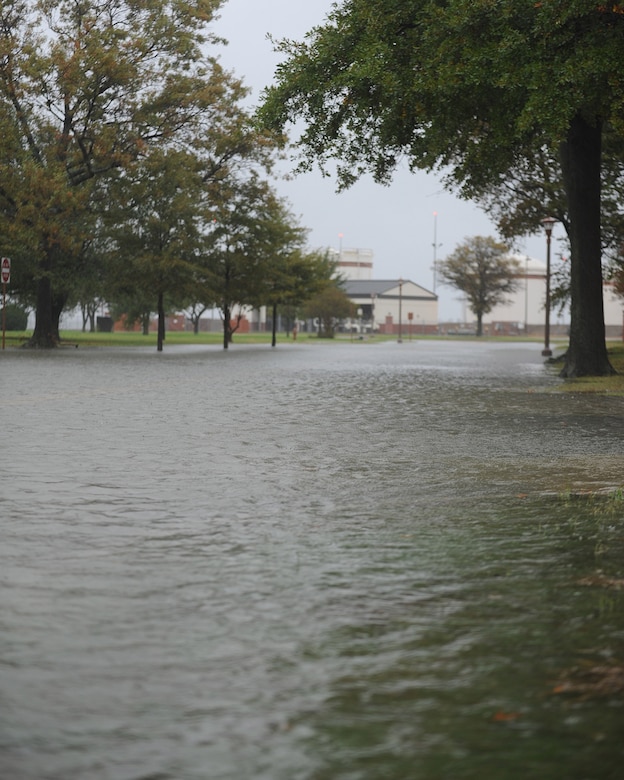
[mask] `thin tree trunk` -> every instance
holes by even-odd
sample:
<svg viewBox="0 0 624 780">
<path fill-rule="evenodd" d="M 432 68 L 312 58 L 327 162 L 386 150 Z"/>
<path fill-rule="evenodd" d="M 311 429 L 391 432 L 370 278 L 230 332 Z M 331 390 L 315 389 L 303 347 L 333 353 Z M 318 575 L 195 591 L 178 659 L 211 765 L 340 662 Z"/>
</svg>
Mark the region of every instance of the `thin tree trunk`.
<svg viewBox="0 0 624 780">
<path fill-rule="evenodd" d="M 225 305 L 223 309 L 223 348 L 228 350 L 230 338 L 230 317 L 231 315 L 229 306 Z"/>
<path fill-rule="evenodd" d="M 157 343 L 157 351 L 163 351 L 163 345 L 165 338 L 165 321 L 164 300 L 164 296 L 163 292 L 159 292 L 158 297 L 158 320 Z"/>
<path fill-rule="evenodd" d="M 272 309 L 272 337 L 271 346 L 274 347 L 276 346 L 276 339 L 277 317 L 277 304 L 274 303 Z"/>
<path fill-rule="evenodd" d="M 608 359 L 605 340 L 600 228 L 601 208 L 601 144 L 602 128 L 600 122 L 591 125 L 582 115 L 577 115 L 572 121 L 566 139 L 560 149 L 562 171 L 570 224 L 570 265 L 571 321 L 569 346 L 561 377 L 604 376 L 615 373 Z"/>
</svg>

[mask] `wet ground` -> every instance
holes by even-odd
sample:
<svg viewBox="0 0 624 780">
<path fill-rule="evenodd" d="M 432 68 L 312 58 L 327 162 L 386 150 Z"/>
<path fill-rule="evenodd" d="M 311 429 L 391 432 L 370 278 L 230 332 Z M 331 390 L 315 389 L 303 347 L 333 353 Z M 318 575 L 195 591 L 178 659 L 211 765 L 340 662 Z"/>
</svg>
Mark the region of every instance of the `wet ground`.
<svg viewBox="0 0 624 780">
<path fill-rule="evenodd" d="M 335 780 L 620 778 L 624 752 L 624 596 L 624 502 L 602 497 L 624 485 L 624 400 L 553 393 L 560 380 L 544 365 L 536 345 L 414 341 L 401 344 L 293 344 L 277 347 L 198 348 L 61 350 L 49 355 L 7 351 L 0 358 L 2 451 L 0 507 L 0 776 L 17 780 Z"/>
</svg>

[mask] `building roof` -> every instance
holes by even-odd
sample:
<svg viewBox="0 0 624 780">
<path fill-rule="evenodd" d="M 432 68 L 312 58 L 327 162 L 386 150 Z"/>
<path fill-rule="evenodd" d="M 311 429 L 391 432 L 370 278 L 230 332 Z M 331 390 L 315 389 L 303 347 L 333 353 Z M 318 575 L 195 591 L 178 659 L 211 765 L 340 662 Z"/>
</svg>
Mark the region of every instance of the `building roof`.
<svg viewBox="0 0 624 780">
<path fill-rule="evenodd" d="M 363 298 L 370 299 L 373 295 L 376 297 L 398 297 L 401 280 L 394 279 L 392 280 L 345 280 L 342 284 L 343 288 L 349 297 L 354 298 Z M 402 288 L 401 295 L 406 299 L 422 299 L 437 300 L 437 295 L 429 291 L 417 284 L 408 280 L 402 280 Z"/>
<path fill-rule="evenodd" d="M 546 265 L 539 260 L 528 256 L 529 255 L 518 253 L 510 253 L 508 257 L 517 261 L 520 266 L 520 275 L 524 275 L 528 272 L 529 273 L 545 275 L 546 271 Z"/>
</svg>

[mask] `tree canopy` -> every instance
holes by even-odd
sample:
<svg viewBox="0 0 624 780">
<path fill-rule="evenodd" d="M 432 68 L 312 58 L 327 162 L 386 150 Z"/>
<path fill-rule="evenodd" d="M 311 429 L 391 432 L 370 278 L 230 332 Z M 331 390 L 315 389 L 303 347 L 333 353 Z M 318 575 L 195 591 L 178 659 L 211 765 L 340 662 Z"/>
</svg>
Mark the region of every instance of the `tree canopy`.
<svg viewBox="0 0 624 780">
<path fill-rule="evenodd" d="M 154 150 L 126 172 L 110 190 L 112 202 L 105 220 L 108 246 L 109 290 L 113 302 L 120 291 L 146 302 L 147 311 L 158 309 L 158 351 L 162 350 L 164 335 L 165 297 L 181 306 L 197 285 L 196 263 L 201 250 L 203 225 L 208 221 L 202 209 L 202 178 L 198 158 L 189 152 L 173 150 Z"/>
<path fill-rule="evenodd" d="M 520 160 L 500 180 L 475 198 L 496 224 L 504 240 L 509 241 L 530 234 L 542 233 L 541 216 L 545 211 L 559 222 L 567 233 L 569 229 L 569 222 L 560 161 L 547 147 L 540 147 Z M 607 129 L 603 138 L 603 148 L 601 192 L 601 234 L 603 250 L 603 265 L 614 269 L 622 264 L 621 249 L 624 243 L 624 138 L 616 136 Z"/>
<path fill-rule="evenodd" d="M 306 232 L 276 195 L 268 179 L 278 150 L 274 133 L 259 130 L 242 103 L 247 91 L 239 80 L 223 70 L 212 51 L 221 41 L 209 31 L 223 0 L 157 0 L 147 3 L 124 0 L 35 0 L 9 0 L 0 7 L 0 249 L 15 260 L 13 292 L 19 300 L 35 308 L 36 320 L 30 346 L 51 348 L 59 342 L 58 322 L 64 307 L 80 304 L 84 315 L 94 317 L 94 301 L 104 300 L 128 321 L 142 320 L 145 330 L 153 311 L 158 311 L 158 350 L 163 349 L 165 310 L 193 308 L 195 324 L 205 307 L 217 305 L 223 312 L 225 347 L 232 333 L 232 307 L 295 304 L 318 289 L 319 263 L 303 251 Z"/>
<path fill-rule="evenodd" d="M 207 27 L 223 0 L 198 0 L 182 3 L 172 0 L 138 3 L 119 0 L 72 2 L 8 0 L 0 10 L 0 214 L 3 254 L 20 252 L 25 260 L 19 282 L 24 293 L 29 282 L 37 314 L 32 344 L 51 347 L 58 339 L 58 316 L 69 295 L 73 269 L 90 234 L 85 228 L 94 181 L 128 167 L 155 147 L 197 150 L 210 137 L 213 141 L 206 163 L 208 173 L 248 151 L 251 137 L 255 146 L 258 136 L 242 125 L 237 103 L 245 92 L 239 81 L 223 71 L 215 58 L 205 52 L 216 40 Z"/>
<path fill-rule="evenodd" d="M 624 6 L 596 4 L 595 0 L 571 0 L 565 3 L 514 0 L 346 0 L 332 11 L 325 24 L 312 30 L 303 43 L 284 41 L 277 46 L 286 58 L 278 68 L 276 84 L 267 90 L 259 118 L 265 125 L 281 130 L 291 123 L 302 129 L 297 141 L 302 169 L 336 160 L 339 186 L 348 186 L 364 172 L 372 172 L 378 181 L 388 182 L 399 160 L 406 159 L 411 167 L 444 172 L 448 184 L 467 197 L 483 194 L 542 146 L 560 158 L 571 249 L 571 341 L 563 371 L 564 376 L 611 373 L 605 345 L 602 294 L 600 222 L 600 180 L 602 129 L 607 123 L 615 135 L 624 136 L 624 84 L 615 65 L 624 59 Z"/>
<path fill-rule="evenodd" d="M 514 276 L 519 270 L 518 262 L 508 256 L 508 248 L 490 237 L 477 236 L 468 239 L 444 260 L 438 264 L 438 270 L 442 281 L 465 293 L 469 305 L 477 319 L 477 335 L 481 336 L 483 332 L 482 321 L 484 315 L 489 313 L 497 305 L 505 302 L 507 295 L 517 290 L 517 282 Z"/>
<path fill-rule="evenodd" d="M 318 338 L 334 338 L 336 327 L 340 321 L 353 315 L 355 309 L 354 305 L 340 285 L 340 279 L 326 285 L 305 304 L 304 311 L 306 317 L 318 320 Z"/>
</svg>

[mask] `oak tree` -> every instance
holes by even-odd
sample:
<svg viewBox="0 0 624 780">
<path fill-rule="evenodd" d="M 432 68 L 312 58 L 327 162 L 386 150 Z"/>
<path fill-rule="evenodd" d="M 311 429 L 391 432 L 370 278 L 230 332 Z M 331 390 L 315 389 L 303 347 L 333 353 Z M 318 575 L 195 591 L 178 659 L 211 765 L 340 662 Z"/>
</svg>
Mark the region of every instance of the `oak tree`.
<svg viewBox="0 0 624 780">
<path fill-rule="evenodd" d="M 517 288 L 517 282 L 515 278 L 519 270 L 519 263 L 508 255 L 508 248 L 489 237 L 476 236 L 468 239 L 444 260 L 439 262 L 438 271 L 442 282 L 450 285 L 464 293 L 471 309 L 477 319 L 477 336 L 483 336 L 483 316 L 491 312 L 494 307 L 505 302 L 508 294 L 513 293 Z"/>
<path fill-rule="evenodd" d="M 266 291 L 263 297 L 264 302 L 271 311 L 272 333 L 272 346 L 276 345 L 278 314 L 284 315 L 289 329 L 296 321 L 299 310 L 310 299 L 317 294 L 333 281 L 335 263 L 329 261 L 326 251 L 305 251 L 300 246 L 291 251 L 279 254 L 272 265 L 266 280 Z"/>
<path fill-rule="evenodd" d="M 355 306 L 340 285 L 340 280 L 336 280 L 326 285 L 304 305 L 304 313 L 307 318 L 318 320 L 318 338 L 334 338 L 336 328 L 341 320 L 354 316 Z"/>
<path fill-rule="evenodd" d="M 111 189 L 112 205 L 104 221 L 107 225 L 109 287 L 111 300 L 122 299 L 146 302 L 140 308 L 158 312 L 157 350 L 162 352 L 165 335 L 166 302 L 170 305 L 183 301 L 194 287 L 202 244 L 202 231 L 206 218 L 202 208 L 202 178 L 198 158 L 189 152 L 164 149 L 152 151 L 125 172 Z"/>
<path fill-rule="evenodd" d="M 248 301 L 256 307 L 265 306 L 271 312 L 272 332 L 272 347 L 276 346 L 278 308 L 294 317 L 298 307 L 318 292 L 331 281 L 335 271 L 335 263 L 331 262 L 325 252 L 306 250 L 307 230 L 301 227 L 285 200 L 272 195 L 267 199 L 263 212 L 263 220 L 259 228 L 254 252 L 265 258 L 255 299 Z"/>
<path fill-rule="evenodd" d="M 558 221 L 567 234 L 570 226 L 568 217 L 560 163 L 557 155 L 550 152 L 547 147 L 539 147 L 518 158 L 515 166 L 500 177 L 499 181 L 474 198 L 494 221 L 504 240 L 513 242 L 519 237 L 543 232 L 541 221 L 545 212 Z M 616 135 L 606 128 L 603 137 L 603 153 L 601 171 L 601 235 L 603 255 L 603 267 L 608 274 L 622 264 L 621 247 L 624 241 L 624 137 Z M 569 288 L 569 273 L 566 278 L 566 288 Z M 569 255 L 569 248 L 565 248 L 565 255 Z"/>
<path fill-rule="evenodd" d="M 228 117 L 232 102 L 242 92 L 240 83 L 222 71 L 215 58 L 206 54 L 207 47 L 217 41 L 207 27 L 224 0 L 156 0 L 147 4 L 119 0 L 36 0 L 7 0 L 0 9 L 0 212 L 3 253 L 14 246 L 33 261 L 24 277 L 33 280 L 36 317 L 32 346 L 51 347 L 58 342 L 58 318 L 67 297 L 65 282 L 72 274 L 72 265 L 85 240 L 82 215 L 88 206 L 90 182 L 129 165 L 149 148 L 192 143 L 216 117 Z"/>
<path fill-rule="evenodd" d="M 202 277 L 213 296 L 211 302 L 220 310 L 223 326 L 223 348 L 227 349 L 243 318 L 245 307 L 256 307 L 268 302 L 269 291 L 267 283 L 271 276 L 277 253 L 291 242 L 300 240 L 300 229 L 280 221 L 279 215 L 283 205 L 267 180 L 255 168 L 242 173 L 236 171 L 220 180 L 211 204 L 212 222 L 206 238 L 204 256 L 201 262 Z"/>
<path fill-rule="evenodd" d="M 406 158 L 411 167 L 448 172 L 447 182 L 467 197 L 486 191 L 525 155 L 544 145 L 560 158 L 571 249 L 571 340 L 562 373 L 566 376 L 613 373 L 606 352 L 602 293 L 600 216 L 601 206 L 600 176 L 603 128 L 608 124 L 615 134 L 624 135 L 624 81 L 616 76 L 617 64 L 624 59 L 624 6 L 617 3 L 601 4 L 593 0 L 568 0 L 564 3 L 512 0 L 346 0 L 332 11 L 325 24 L 312 30 L 303 43 L 284 41 L 277 47 L 286 57 L 277 70 L 277 83 L 267 91 L 259 117 L 269 127 L 281 129 L 292 123 L 303 129 L 297 141 L 304 169 L 336 159 L 340 186 L 348 186 L 364 172 L 371 171 L 378 181 L 387 182 L 399 161 Z"/>
</svg>

